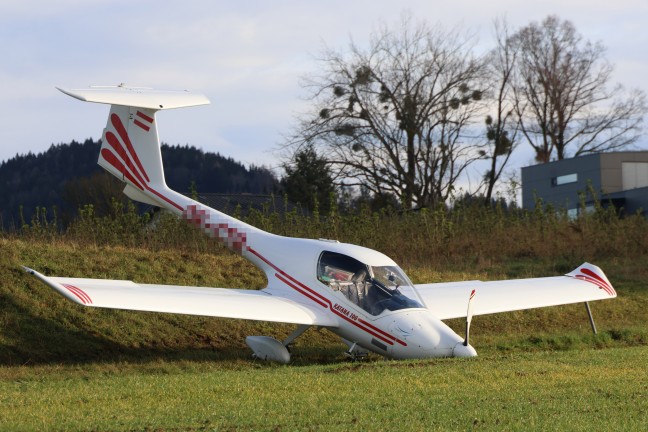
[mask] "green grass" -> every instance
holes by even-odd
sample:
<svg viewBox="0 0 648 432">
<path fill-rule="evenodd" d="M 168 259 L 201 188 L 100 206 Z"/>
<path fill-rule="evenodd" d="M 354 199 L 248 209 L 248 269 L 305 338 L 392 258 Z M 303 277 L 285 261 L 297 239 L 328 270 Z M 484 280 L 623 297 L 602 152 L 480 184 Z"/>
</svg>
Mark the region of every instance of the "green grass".
<svg viewBox="0 0 648 432">
<path fill-rule="evenodd" d="M 187 316 L 86 308 L 70 303 L 22 271 L 19 265 L 27 265 L 47 274 L 65 276 L 129 279 L 144 283 L 163 283 L 187 285 L 258 288 L 266 284 L 264 276 L 242 258 L 221 249 L 209 252 L 174 250 L 152 250 L 114 246 L 91 246 L 61 241 L 50 242 L 0 238 L 0 364 L 13 365 L 59 362 L 70 363 L 102 361 L 140 360 L 144 358 L 245 359 L 249 353 L 244 341 L 245 335 L 266 334 L 281 338 L 293 331 L 291 326 L 266 323 Z M 564 349 L 645 344 L 647 339 L 648 295 L 644 281 L 648 279 L 648 257 L 616 259 L 600 263 L 619 292 L 617 299 L 592 303 L 592 308 L 601 336 L 592 338 L 583 304 L 476 317 L 473 321 L 472 342 L 479 352 L 488 351 Z M 497 279 L 513 277 L 546 276 L 564 273 L 563 265 L 549 260 L 517 260 L 508 264 L 467 268 L 461 265 L 444 269 L 413 267 L 407 269 L 414 282 L 471 279 Z M 297 340 L 304 362 L 339 362 L 342 344 L 328 332 L 311 330 Z M 463 320 L 449 322 L 459 333 L 463 332 Z"/>
<path fill-rule="evenodd" d="M 345 347 L 330 332 L 311 330 L 298 339 L 290 367 L 253 362 L 244 341 L 245 335 L 260 334 L 283 338 L 293 330 L 291 326 L 257 322 L 85 308 L 64 299 L 19 269 L 24 264 L 50 275 L 126 279 L 147 283 L 259 288 L 266 284 L 264 276 L 243 259 L 207 242 L 192 240 L 186 246 L 172 235 L 172 240 L 134 237 L 121 246 L 108 230 L 88 241 L 88 231 L 62 235 L 30 231 L 23 235 L 0 235 L 0 430 L 468 430 L 644 430 L 647 423 L 648 380 L 646 362 L 648 355 L 648 260 L 645 223 L 638 220 L 615 223 L 591 245 L 575 245 L 573 236 L 587 240 L 598 228 L 583 220 L 572 226 L 550 221 L 531 232 L 523 219 L 500 244 L 501 252 L 498 256 L 477 223 L 475 236 L 459 226 L 461 221 L 444 219 L 425 226 L 428 234 L 413 238 L 411 250 L 401 243 L 372 239 L 369 233 L 382 233 L 390 221 L 374 215 L 371 227 L 345 237 L 345 224 L 339 224 L 340 239 L 379 248 L 370 241 L 390 245 L 386 252 L 399 260 L 414 282 L 535 277 L 565 274 L 586 259 L 602 267 L 620 295 L 617 299 L 591 303 L 599 334 L 592 335 L 583 304 L 474 317 L 470 339 L 480 355 L 477 359 L 448 359 L 424 361 L 386 361 L 374 355 L 362 363 L 347 363 L 342 353 Z M 400 234 L 414 233 L 418 222 L 406 215 Z M 449 324 L 462 334 L 463 320 L 453 320 Z M 501 233 L 496 226 L 489 236 L 500 239 Z M 442 243 L 453 245 L 445 253 Z"/>
<path fill-rule="evenodd" d="M 49 366 L 0 368 L 0 430 L 303 430 L 608 430 L 642 430 L 648 422 L 648 370 L 645 366 L 648 347 L 639 347 L 489 355 L 470 360 L 450 359 L 423 361 L 370 361 L 365 363 L 298 366 L 280 366 L 254 363 L 238 364 L 214 362 L 166 362 L 91 364 L 83 366 Z"/>
</svg>

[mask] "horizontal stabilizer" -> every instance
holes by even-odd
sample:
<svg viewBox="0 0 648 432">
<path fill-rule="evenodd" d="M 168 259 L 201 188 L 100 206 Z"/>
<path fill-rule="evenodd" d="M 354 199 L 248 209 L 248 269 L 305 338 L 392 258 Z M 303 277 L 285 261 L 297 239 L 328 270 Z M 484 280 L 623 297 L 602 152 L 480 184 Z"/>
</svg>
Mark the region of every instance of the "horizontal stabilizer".
<svg viewBox="0 0 648 432">
<path fill-rule="evenodd" d="M 57 87 L 57 89 L 66 94 L 82 101 L 125 106 L 151 109 L 156 110 L 205 105 L 210 103 L 206 96 L 185 91 L 164 91 L 145 88 L 128 87 L 122 85 L 111 87 L 92 87 L 80 89 L 65 89 Z"/>
</svg>

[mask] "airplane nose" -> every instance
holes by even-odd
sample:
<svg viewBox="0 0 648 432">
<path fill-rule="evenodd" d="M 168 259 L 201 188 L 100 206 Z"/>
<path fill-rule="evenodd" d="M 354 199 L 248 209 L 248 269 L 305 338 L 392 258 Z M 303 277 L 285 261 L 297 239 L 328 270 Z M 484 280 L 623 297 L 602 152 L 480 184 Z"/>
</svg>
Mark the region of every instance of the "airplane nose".
<svg viewBox="0 0 648 432">
<path fill-rule="evenodd" d="M 473 357 L 478 355 L 473 347 L 463 345 L 464 339 L 458 335 L 447 325 L 427 311 L 418 311 L 399 316 L 390 327 L 393 334 L 397 335 L 408 344 L 394 352 L 394 357 L 399 358 L 455 357 Z"/>
<path fill-rule="evenodd" d="M 475 349 L 471 346 L 470 345 L 466 346 L 462 343 L 464 342 L 460 342 L 455 345 L 455 346 L 453 350 L 453 356 L 456 357 L 476 357 L 477 353 Z"/>
</svg>

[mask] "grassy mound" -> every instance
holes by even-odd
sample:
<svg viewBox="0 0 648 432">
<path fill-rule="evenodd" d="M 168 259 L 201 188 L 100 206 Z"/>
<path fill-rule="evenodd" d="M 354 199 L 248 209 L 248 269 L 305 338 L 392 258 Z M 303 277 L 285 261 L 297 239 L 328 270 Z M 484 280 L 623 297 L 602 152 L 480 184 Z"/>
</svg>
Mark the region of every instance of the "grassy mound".
<svg viewBox="0 0 648 432">
<path fill-rule="evenodd" d="M 166 314 L 85 308 L 67 301 L 22 271 L 20 265 L 26 265 L 50 275 L 134 280 L 138 282 L 221 287 L 240 287 L 257 289 L 266 285 L 265 276 L 242 258 L 218 247 L 196 250 L 177 248 L 151 249 L 82 243 L 63 238 L 49 239 L 0 237 L 0 364 L 9 365 L 21 364 L 138 361 L 154 358 L 179 359 L 239 360 L 249 358 L 249 352 L 243 341 L 246 335 L 261 334 L 282 338 L 292 331 L 292 326 L 268 323 Z M 583 304 L 476 317 L 473 322 L 472 342 L 480 354 L 516 350 L 559 350 L 647 344 L 648 294 L 644 281 L 648 279 L 648 258 L 639 257 L 598 261 L 620 294 L 618 299 L 591 303 L 600 334 L 592 336 Z M 513 277 L 536 277 L 560 274 L 570 270 L 561 260 L 525 258 L 498 264 L 468 265 L 461 263 L 443 268 L 415 265 L 407 269 L 414 282 L 427 282 L 470 279 L 499 279 Z M 310 330 L 296 342 L 295 362 L 313 363 L 339 361 L 343 347 L 335 336 L 325 331 Z M 461 334 L 463 330 L 463 320 L 449 322 Z"/>
<path fill-rule="evenodd" d="M 470 338 L 480 357 L 387 362 L 376 355 L 361 363 L 346 363 L 342 354 L 345 345 L 327 331 L 310 330 L 297 340 L 290 367 L 251 360 L 243 338 L 255 334 L 284 338 L 293 327 L 261 322 L 87 308 L 69 302 L 21 270 L 23 264 L 49 275 L 121 279 L 140 282 L 257 289 L 266 285 L 265 277 L 245 260 L 209 242 L 172 220 L 159 220 L 154 233 L 143 228 L 143 221 L 128 212 L 105 221 L 86 213 L 63 235 L 45 224 L 33 224 L 17 234 L 0 233 L 0 430 L 470 430 L 642 430 L 648 421 L 645 408 L 647 371 L 645 365 L 648 337 L 648 224 L 644 218 L 614 219 L 601 212 L 575 221 L 540 213 L 503 214 L 478 208 L 449 213 L 329 215 L 326 219 L 292 217 L 285 220 L 253 213 L 251 223 L 280 234 L 334 238 L 379 249 L 396 259 L 416 283 L 476 279 L 486 280 L 561 275 L 587 260 L 602 267 L 617 290 L 619 298 L 590 304 L 600 333 L 593 336 L 582 304 L 474 317 Z M 463 320 L 453 320 L 449 323 L 462 335 Z"/>
</svg>

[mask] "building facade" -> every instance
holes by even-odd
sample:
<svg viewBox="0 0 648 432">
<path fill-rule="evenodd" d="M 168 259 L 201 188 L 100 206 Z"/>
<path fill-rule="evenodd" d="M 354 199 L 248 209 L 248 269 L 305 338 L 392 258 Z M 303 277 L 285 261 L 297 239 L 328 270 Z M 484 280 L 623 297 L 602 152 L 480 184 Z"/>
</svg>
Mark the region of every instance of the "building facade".
<svg viewBox="0 0 648 432">
<path fill-rule="evenodd" d="M 522 168 L 522 204 L 524 209 L 534 209 L 537 203 L 550 204 L 555 208 L 567 210 L 570 216 L 576 216 L 581 206 L 581 197 L 583 195 L 585 207 L 593 207 L 595 198 L 599 199 L 604 206 L 612 205 L 627 215 L 639 212 L 647 214 L 648 210 L 648 151 L 623 151 L 625 152 L 602 153 L 593 154 L 536 165 Z M 588 193 L 591 188 L 596 194 L 596 198 Z"/>
</svg>

